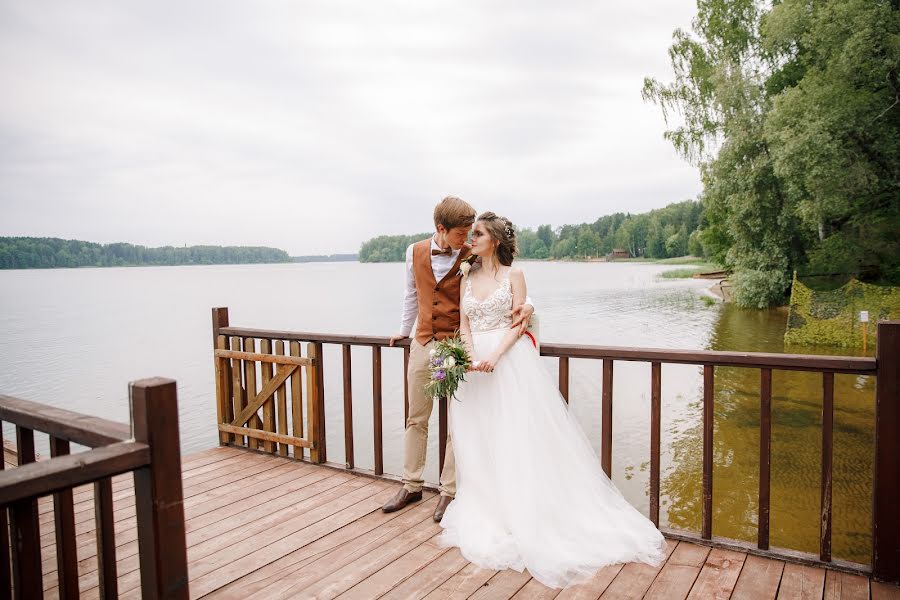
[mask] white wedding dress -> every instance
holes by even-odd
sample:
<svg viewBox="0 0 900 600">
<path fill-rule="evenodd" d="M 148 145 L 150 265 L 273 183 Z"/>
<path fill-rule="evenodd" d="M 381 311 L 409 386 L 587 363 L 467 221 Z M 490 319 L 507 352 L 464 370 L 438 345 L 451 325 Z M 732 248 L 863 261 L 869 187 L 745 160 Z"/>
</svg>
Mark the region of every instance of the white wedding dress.
<svg viewBox="0 0 900 600">
<path fill-rule="evenodd" d="M 528 569 L 531 575 L 546 586 L 559 588 L 588 580 L 599 568 L 616 563 L 641 562 L 658 565 L 664 557 L 665 540 L 653 524 L 626 501 L 603 471 L 591 445 L 564 402 L 528 336 L 523 336 L 502 356 L 492 373 L 469 372 L 450 405 L 450 423 L 457 470 L 457 495 L 443 516 L 440 545 L 459 547 L 463 556 L 478 566 L 491 569 Z M 489 297 L 480 301 L 472 295 L 470 284 L 465 287 L 462 307 L 470 322 L 475 358 L 489 356 L 509 330 L 512 294 L 508 277 Z"/>
</svg>

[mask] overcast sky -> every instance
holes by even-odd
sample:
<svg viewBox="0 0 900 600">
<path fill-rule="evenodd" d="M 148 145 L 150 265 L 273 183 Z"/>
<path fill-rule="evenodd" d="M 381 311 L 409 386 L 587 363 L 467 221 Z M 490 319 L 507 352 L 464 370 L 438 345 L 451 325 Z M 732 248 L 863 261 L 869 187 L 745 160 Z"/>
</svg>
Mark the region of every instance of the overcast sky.
<svg viewBox="0 0 900 600">
<path fill-rule="evenodd" d="M 495 210 L 524 227 L 586 222 L 616 211 L 641 212 L 698 195 L 699 176 L 662 137 L 665 126 L 659 109 L 639 97 L 644 75 L 671 79 L 667 50 L 674 28 L 688 28 L 696 10 L 693 0 L 646 0 L 642 2 L 405 1 L 393 2 L 276 0 L 159 2 L 149 1 L 0 1 L 0 235 L 34 235 L 150 245 L 270 245 L 295 255 L 358 251 L 360 242 L 375 235 L 430 230 L 432 206 L 446 194 L 459 195 L 480 210 Z"/>
</svg>

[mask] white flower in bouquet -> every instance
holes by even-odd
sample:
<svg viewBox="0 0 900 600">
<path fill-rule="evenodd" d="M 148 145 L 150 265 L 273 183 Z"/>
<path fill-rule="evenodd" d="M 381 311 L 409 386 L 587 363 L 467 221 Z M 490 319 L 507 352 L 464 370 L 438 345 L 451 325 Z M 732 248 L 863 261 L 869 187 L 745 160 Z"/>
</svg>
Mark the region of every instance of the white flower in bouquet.
<svg viewBox="0 0 900 600">
<path fill-rule="evenodd" d="M 437 350 L 435 348 L 431 348 L 429 351 L 429 355 L 433 358 L 437 354 Z"/>
<path fill-rule="evenodd" d="M 456 365 L 456 362 L 453 356 L 449 356 L 444 359 L 443 366 L 446 368 L 450 368 Z"/>
</svg>

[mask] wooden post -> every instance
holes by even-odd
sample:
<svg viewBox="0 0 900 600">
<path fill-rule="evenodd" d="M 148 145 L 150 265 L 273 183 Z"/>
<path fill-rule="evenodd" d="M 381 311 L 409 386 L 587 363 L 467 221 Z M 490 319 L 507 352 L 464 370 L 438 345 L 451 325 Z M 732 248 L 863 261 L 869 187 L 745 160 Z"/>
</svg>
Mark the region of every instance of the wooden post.
<svg viewBox="0 0 900 600">
<path fill-rule="evenodd" d="M 382 476 L 384 472 L 383 465 L 383 427 L 382 404 L 382 371 L 381 346 L 372 346 L 372 352 L 373 384 L 373 428 L 374 450 L 374 469 L 375 475 Z"/>
<path fill-rule="evenodd" d="M 714 411 L 714 365 L 704 365 L 704 371 L 702 444 L 703 448 L 702 454 L 703 458 L 702 482 L 701 537 L 707 540 L 712 538 L 712 523 L 713 453 Z"/>
<path fill-rule="evenodd" d="M 559 384 L 559 391 L 567 404 L 569 400 L 569 357 L 559 357 L 559 364 L 558 374 Z"/>
<path fill-rule="evenodd" d="M 771 449 L 771 426 L 772 370 L 765 368 L 761 370 L 760 381 L 760 435 L 759 439 L 760 447 L 759 472 L 758 507 L 758 532 L 757 547 L 763 550 L 769 550 L 770 514 L 770 505 Z"/>
<path fill-rule="evenodd" d="M 188 583 L 186 545 L 176 385 L 172 379 L 153 378 L 132 382 L 129 389 L 135 441 L 149 444 L 151 460 L 149 465 L 135 471 L 134 478 L 142 595 L 146 598 L 188 599 Z"/>
<path fill-rule="evenodd" d="M 319 401 L 320 391 L 322 384 L 320 377 L 320 366 L 322 358 L 321 344 L 310 342 L 307 346 L 307 357 L 314 361 L 311 367 L 307 367 L 307 439 L 314 443 L 310 450 L 310 462 L 320 464 L 325 463 L 324 446 L 324 425 L 320 422 L 324 421 L 323 408 Z"/>
<path fill-rule="evenodd" d="M 230 404 L 230 394 L 227 394 L 227 385 L 231 378 L 230 367 L 230 361 L 214 357 L 217 406 L 217 413 L 218 423 L 230 423 L 233 417 L 228 419 L 229 410 L 225 403 Z M 228 307 L 212 308 L 212 321 L 213 349 L 227 349 L 227 339 L 219 340 L 220 329 L 229 325 Z M 231 434 L 224 432 L 219 432 L 219 442 L 220 446 L 228 444 L 234 438 Z"/>
<path fill-rule="evenodd" d="M 65 599 L 75 599 L 79 598 L 78 573 L 78 563 L 74 515 L 73 490 L 69 488 L 53 494 L 58 581 L 59 587 L 59 597 Z M 68 456 L 70 452 L 70 442 L 50 435 L 50 445 L 51 457 Z"/>
<path fill-rule="evenodd" d="M 351 344 L 344 344 L 342 347 L 343 369 L 343 391 L 344 421 L 345 467 L 352 470 L 355 467 L 353 429 L 352 402 L 352 371 Z"/>
<path fill-rule="evenodd" d="M 900 321 L 886 321 L 878 323 L 876 357 L 878 373 L 876 385 L 874 487 L 873 492 L 873 578 L 883 581 L 900 583 L 900 512 L 897 508 L 897 500 L 900 496 Z"/>
<path fill-rule="evenodd" d="M 831 562 L 832 508 L 832 491 L 833 487 L 832 478 L 833 450 L 834 378 L 834 373 L 826 371 L 823 375 L 822 441 L 820 511 L 820 561 Z"/>
<path fill-rule="evenodd" d="M 650 483 L 649 516 L 654 525 L 658 527 L 659 523 L 660 477 L 661 416 L 661 363 L 654 361 L 651 365 L 651 383 L 650 458 Z"/>
<path fill-rule="evenodd" d="M 613 382 L 613 360 L 609 359 L 603 359 L 602 366 L 602 402 L 601 409 L 602 413 L 601 426 L 601 465 L 607 476 L 611 478 L 612 456 Z"/>
<path fill-rule="evenodd" d="M 7 510 L 0 508 L 0 600 L 11 600 L 11 593 L 12 575 L 10 571 L 10 545 L 8 536 L 9 530 L 7 516 Z M 5 448 L 3 437 L 3 422 L 0 420 L 0 449 Z M 5 459 L 0 459 L 0 471 L 5 470 Z M 71 596 L 65 596 L 62 589 L 62 582 L 60 582 L 60 598 L 68 598 Z M 76 585 L 77 583 L 77 572 L 76 574 Z"/>
<path fill-rule="evenodd" d="M 9 525 L 11 541 L 14 599 L 43 599 L 42 586 L 41 548 L 37 499 L 26 499 L 12 503 L 9 507 Z M 16 425 L 18 464 L 21 466 L 35 461 L 34 430 Z"/>
<path fill-rule="evenodd" d="M 315 370 L 316 391 L 315 400 L 317 407 L 317 441 L 318 447 L 316 463 L 323 464 L 327 461 L 326 442 L 325 406 L 324 379 L 324 356 L 323 345 L 320 341 L 314 343 L 316 357 Z"/>
</svg>

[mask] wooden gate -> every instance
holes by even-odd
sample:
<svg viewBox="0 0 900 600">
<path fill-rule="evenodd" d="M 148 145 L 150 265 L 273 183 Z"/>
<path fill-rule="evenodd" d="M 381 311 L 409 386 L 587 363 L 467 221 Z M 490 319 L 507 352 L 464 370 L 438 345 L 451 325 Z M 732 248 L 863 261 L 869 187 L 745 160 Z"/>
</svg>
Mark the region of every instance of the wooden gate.
<svg viewBox="0 0 900 600">
<path fill-rule="evenodd" d="M 308 448 L 311 462 L 319 462 L 318 423 L 321 417 L 317 401 L 316 344 L 307 344 L 307 357 L 301 356 L 300 342 L 289 341 L 289 354 L 285 354 L 285 341 L 275 340 L 273 353 L 272 340 L 259 339 L 259 352 L 256 351 L 256 339 L 217 335 L 215 352 L 217 412 L 220 443 L 245 446 L 287 456 L 289 447 L 294 458 L 303 458 L 304 448 Z M 306 426 L 304 429 L 304 378 L 306 391 Z"/>
</svg>

